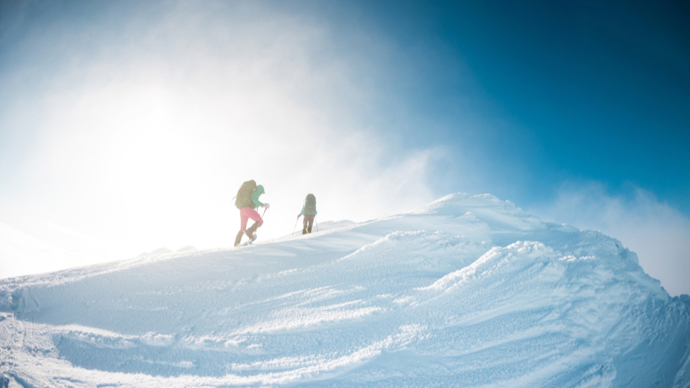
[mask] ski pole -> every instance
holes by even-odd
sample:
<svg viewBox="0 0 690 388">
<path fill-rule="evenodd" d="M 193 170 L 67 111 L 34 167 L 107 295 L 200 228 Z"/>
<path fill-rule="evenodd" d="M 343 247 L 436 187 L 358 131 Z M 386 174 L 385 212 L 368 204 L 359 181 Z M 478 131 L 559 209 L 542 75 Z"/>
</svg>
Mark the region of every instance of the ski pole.
<svg viewBox="0 0 690 388">
<path fill-rule="evenodd" d="M 291 235 L 294 235 L 294 231 L 295 233 L 297 222 L 298 224 L 299 217 L 297 217 L 295 225 L 293 228 L 293 233 L 292 231 Z"/>
<path fill-rule="evenodd" d="M 316 225 L 317 233 L 319 232 L 318 225 L 318 221 L 314 220 Z"/>
</svg>

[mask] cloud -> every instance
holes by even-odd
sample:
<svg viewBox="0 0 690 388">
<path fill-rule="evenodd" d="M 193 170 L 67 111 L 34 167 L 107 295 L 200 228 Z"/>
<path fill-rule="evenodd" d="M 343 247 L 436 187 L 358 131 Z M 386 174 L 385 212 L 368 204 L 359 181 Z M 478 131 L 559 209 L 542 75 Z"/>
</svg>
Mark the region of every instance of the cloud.
<svg viewBox="0 0 690 388">
<path fill-rule="evenodd" d="M 317 194 L 320 220 L 365 220 L 412 209 L 434 199 L 426 179 L 447 154 L 442 148 L 401 148 L 387 133 L 373 106 L 381 97 L 373 84 L 359 81 L 376 69 L 373 60 L 354 60 L 348 51 L 334 47 L 331 32 L 319 18 L 276 11 L 255 2 L 215 2 L 199 8 L 189 1 L 164 9 L 141 4 L 140 15 L 123 20 L 102 20 L 105 11 L 69 24 L 70 15 L 59 15 L 61 23 L 47 23 L 24 43 L 17 67 L 3 67 L 0 78 L 13 81 L 0 95 L 0 99 L 13 102 L 0 111 L 0 127 L 18 141 L 5 143 L 2 150 L 18 156 L 9 162 L 0 194 L 0 213 L 46 243 L 87 252 L 94 262 L 130 257 L 163 246 L 172 249 L 188 245 L 204 248 L 231 245 L 240 221 L 232 199 L 242 181 L 253 178 L 267 187 L 264 199 L 272 205 L 259 236 L 266 238 L 288 234 L 307 192 Z M 45 50 L 53 54 L 49 65 L 33 63 Z M 367 52 L 376 52 L 377 36 L 369 35 Z M 111 26 L 111 30 L 95 28 L 98 23 Z"/>
<path fill-rule="evenodd" d="M 67 266 L 71 266 L 78 265 L 80 261 L 85 258 L 76 256 L 75 253 L 42 241 L 20 230 L 0 222 L 0 266 L 0 277 L 7 277 L 23 275 L 30 273 L 43 272 L 61 269 Z"/>
<path fill-rule="evenodd" d="M 585 229 L 598 230 L 621 241 L 626 247 L 637 253 L 640 264 L 649 275 L 660 280 L 662 285 L 671 295 L 690 294 L 690 252 L 690 219 L 680 212 L 667 204 L 659 202 L 653 194 L 640 188 L 633 187 L 627 195 L 611 196 L 601 183 L 580 184 L 566 183 L 561 188 L 555 201 L 529 210 L 546 220 L 561 223 L 567 223 Z"/>
</svg>

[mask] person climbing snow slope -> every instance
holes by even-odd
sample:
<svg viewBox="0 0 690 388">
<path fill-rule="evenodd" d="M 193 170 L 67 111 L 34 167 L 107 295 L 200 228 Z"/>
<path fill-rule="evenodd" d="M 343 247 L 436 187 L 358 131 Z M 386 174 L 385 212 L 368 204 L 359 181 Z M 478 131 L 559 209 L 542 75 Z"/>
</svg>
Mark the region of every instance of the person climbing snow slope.
<svg viewBox="0 0 690 388">
<path fill-rule="evenodd" d="M 305 201 L 301 213 L 296 217 L 298 218 L 304 214 L 302 234 L 311 233 L 315 217 L 318 213 L 316 209 L 316 197 L 312 194 L 308 194 L 305 199 Z"/>
<path fill-rule="evenodd" d="M 243 234 L 246 234 L 249 239 L 248 243 L 252 243 L 256 238 L 256 231 L 264 222 L 259 214 L 255 209 L 258 207 L 265 207 L 267 210 L 270 206 L 269 204 L 260 202 L 259 197 L 266 192 L 261 184 L 257 186 L 255 180 L 251 180 L 243 183 L 237 194 L 235 205 L 240 210 L 241 226 L 240 230 L 236 236 L 234 247 L 240 244 Z M 248 229 L 246 227 L 249 218 L 256 222 Z"/>
</svg>

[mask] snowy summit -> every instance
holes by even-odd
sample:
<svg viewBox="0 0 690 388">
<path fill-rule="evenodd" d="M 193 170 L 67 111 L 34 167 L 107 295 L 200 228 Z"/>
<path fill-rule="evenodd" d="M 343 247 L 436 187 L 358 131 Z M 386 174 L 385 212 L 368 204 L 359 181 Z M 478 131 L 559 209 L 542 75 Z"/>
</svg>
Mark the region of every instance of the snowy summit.
<svg viewBox="0 0 690 388">
<path fill-rule="evenodd" d="M 364 223 L 352 224 L 304 236 L 282 238 L 242 248 L 178 253 L 0 281 L 0 372 L 4 387 L 103 387 L 318 386 L 341 387 L 690 387 L 690 303 L 687 296 L 673 298 L 639 266 L 636 255 L 616 240 L 596 232 L 542 222 L 511 204 L 489 195 L 452 194 L 413 212 Z"/>
</svg>

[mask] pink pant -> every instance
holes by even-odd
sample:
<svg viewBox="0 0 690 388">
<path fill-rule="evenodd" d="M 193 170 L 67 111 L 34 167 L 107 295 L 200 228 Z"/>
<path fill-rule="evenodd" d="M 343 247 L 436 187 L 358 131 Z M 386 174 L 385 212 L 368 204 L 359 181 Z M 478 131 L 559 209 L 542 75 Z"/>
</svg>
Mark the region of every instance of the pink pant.
<svg viewBox="0 0 690 388">
<path fill-rule="evenodd" d="M 240 210 L 241 222 L 241 231 L 245 231 L 246 230 L 247 222 L 250 217 L 253 221 L 260 222 L 260 227 L 263 223 L 263 222 L 260 215 L 254 209 L 248 208 L 243 208 Z"/>
</svg>

